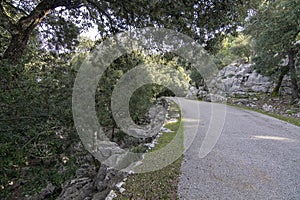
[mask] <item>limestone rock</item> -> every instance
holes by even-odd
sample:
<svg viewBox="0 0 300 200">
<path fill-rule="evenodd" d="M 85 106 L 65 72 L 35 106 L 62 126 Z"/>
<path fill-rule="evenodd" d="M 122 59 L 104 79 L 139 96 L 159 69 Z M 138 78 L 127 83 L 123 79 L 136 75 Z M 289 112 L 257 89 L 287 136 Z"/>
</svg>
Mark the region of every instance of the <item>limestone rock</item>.
<svg viewBox="0 0 300 200">
<path fill-rule="evenodd" d="M 111 200 L 115 198 L 116 197 L 117 197 L 116 193 L 112 190 L 111 190 L 107 197 L 106 196 L 105 200 Z"/>
<path fill-rule="evenodd" d="M 274 83 L 270 81 L 268 77 L 263 76 L 253 69 L 252 64 L 242 64 L 234 63 L 220 70 L 216 78 L 212 79 L 210 83 L 205 83 L 209 86 L 208 90 L 205 90 L 205 87 L 199 87 L 199 91 L 194 87 L 190 87 L 189 98 L 192 96 L 209 101 L 211 101 L 216 95 L 220 95 L 224 97 L 245 98 L 249 97 L 249 93 L 267 93 L 272 91 L 274 87 Z"/>
<path fill-rule="evenodd" d="M 61 200 L 77 200 L 88 199 L 92 199 L 93 191 L 93 181 L 91 178 L 86 177 L 82 178 L 74 179 L 67 183 L 63 188 L 63 190 L 59 197 L 56 199 Z"/>
<path fill-rule="evenodd" d="M 273 110 L 274 109 L 272 105 L 270 105 L 264 104 L 262 108 L 264 109 L 262 110 L 265 110 L 267 112 L 272 112 Z"/>
</svg>

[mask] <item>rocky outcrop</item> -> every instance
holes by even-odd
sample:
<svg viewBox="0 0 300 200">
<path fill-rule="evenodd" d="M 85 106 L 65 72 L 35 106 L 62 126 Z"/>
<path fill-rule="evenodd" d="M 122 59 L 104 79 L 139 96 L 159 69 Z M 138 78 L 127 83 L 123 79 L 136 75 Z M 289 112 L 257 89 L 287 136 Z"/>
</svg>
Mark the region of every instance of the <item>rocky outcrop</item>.
<svg viewBox="0 0 300 200">
<path fill-rule="evenodd" d="M 86 164 L 79 168 L 76 172 L 76 176 L 71 180 L 65 183 L 62 187 L 62 191 L 57 200 L 80 200 L 84 199 L 89 200 L 94 200 L 92 199 L 99 200 L 106 199 L 111 190 L 116 188 L 116 184 L 125 178 L 126 174 L 125 173 L 108 167 L 104 165 L 101 165 L 97 172 L 94 165 L 90 164 Z"/>
<path fill-rule="evenodd" d="M 270 79 L 269 77 L 264 76 L 260 74 L 254 69 L 252 64 L 242 64 L 234 63 L 220 70 L 216 78 L 212 80 L 210 86 L 209 91 L 205 90 L 206 87 L 200 87 L 198 90 L 194 87 L 191 88 L 188 97 L 195 96 L 201 99 L 208 100 L 212 97 L 209 94 L 219 95 L 225 97 L 245 98 L 254 94 L 259 93 L 267 93 L 272 91 L 274 87 L 274 83 Z"/>
<path fill-rule="evenodd" d="M 268 77 L 260 74 L 254 69 L 253 64 L 246 64 L 234 63 L 225 67 L 219 71 L 217 77 L 212 80 L 208 91 L 206 86 L 200 86 L 198 90 L 196 87 L 191 87 L 188 93 L 187 98 L 197 98 L 209 101 L 212 99 L 210 98 L 219 96 L 235 98 L 246 98 L 260 94 L 267 94 L 272 92 L 275 86 L 275 82 Z M 291 95 L 292 93 L 291 79 L 289 74 L 284 77 L 279 91 L 281 96 L 287 95 Z M 297 67 L 297 72 L 299 78 L 300 76 L 300 67 Z M 216 100 L 218 101 L 218 97 Z M 300 83 L 297 84 L 300 85 Z"/>
<path fill-rule="evenodd" d="M 117 170 L 102 163 L 100 163 L 92 157 L 92 155 L 86 152 L 82 144 L 79 143 L 73 147 L 74 151 L 78 152 L 83 155 L 76 158 L 80 166 L 76 171 L 75 176 L 70 180 L 64 183 L 61 187 L 57 187 L 49 183 L 47 187 L 38 194 L 26 199 L 34 199 L 36 200 L 49 199 L 52 195 L 60 193 L 57 199 L 60 200 L 100 200 L 105 199 L 109 200 L 115 198 L 118 192 L 122 193 L 125 190 L 122 186 L 126 180 L 127 175 L 134 172 L 132 171 L 126 172 Z M 179 116 L 178 111 L 169 110 L 170 101 L 165 99 L 159 99 L 157 105 L 150 109 L 149 112 L 145 118 L 145 128 L 151 129 L 152 127 L 147 126 L 147 123 L 156 124 L 161 124 L 162 122 L 176 120 Z M 157 143 L 157 138 L 164 132 L 170 131 L 162 127 L 157 135 L 147 140 L 143 138 L 136 138 L 129 136 L 123 138 L 123 144 L 119 144 L 120 146 L 113 141 L 110 143 L 114 143 L 116 147 L 117 145 L 119 150 L 125 150 L 121 148 L 134 148 L 136 145 L 144 147 L 145 152 L 154 147 Z M 112 154 L 115 149 L 109 149 L 105 149 Z M 168 110 L 167 113 L 162 110 Z"/>
<path fill-rule="evenodd" d="M 212 80 L 208 91 L 207 86 L 202 86 L 198 89 L 192 86 L 187 96 L 189 98 L 199 99 L 207 101 L 222 102 L 226 102 L 234 104 L 241 105 L 257 109 L 261 109 L 267 112 L 271 112 L 286 116 L 296 117 L 300 117 L 300 102 L 295 102 L 292 106 L 290 103 L 291 101 L 290 96 L 292 91 L 291 86 L 291 80 L 289 75 L 286 75 L 283 80 L 280 90 L 281 97 L 273 97 L 269 94 L 273 91 L 275 84 L 270 78 L 260 74 L 254 69 L 252 64 L 243 64 L 235 63 L 225 67 L 219 71 L 217 77 Z M 300 69 L 297 67 L 299 76 Z"/>
</svg>

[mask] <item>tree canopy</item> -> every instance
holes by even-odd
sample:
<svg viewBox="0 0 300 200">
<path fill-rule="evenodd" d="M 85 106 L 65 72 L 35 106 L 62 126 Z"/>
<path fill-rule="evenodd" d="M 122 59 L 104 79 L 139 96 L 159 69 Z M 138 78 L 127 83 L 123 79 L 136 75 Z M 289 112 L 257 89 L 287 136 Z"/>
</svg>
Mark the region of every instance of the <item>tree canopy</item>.
<svg viewBox="0 0 300 200">
<path fill-rule="evenodd" d="M 279 88 L 284 75 L 290 72 L 292 81 L 293 97 L 295 99 L 299 98 L 299 94 L 297 82 L 297 78 L 295 70 L 297 58 L 300 49 L 297 43 L 300 39 L 300 5 L 299 0 L 282 0 L 280 1 L 273 1 L 262 3 L 260 7 L 250 19 L 249 23 L 247 24 L 245 32 L 251 35 L 255 42 L 254 45 L 254 50 L 256 55 L 253 60 L 256 64 L 256 67 L 263 73 L 270 75 L 279 75 L 277 87 L 275 88 L 274 93 L 278 93 Z M 283 63 L 287 60 L 286 64 Z"/>
<path fill-rule="evenodd" d="M 184 0 L 178 1 L 148 1 L 144 0 L 128 1 L 105 0 L 107 1 L 85 0 L 36 0 L 32 1 L 26 0 L 0 0 L 0 28 L 1 41 L 5 41 L 2 48 L 3 58 L 7 59 L 12 63 L 17 63 L 20 59 L 31 37 L 38 37 L 40 45 L 57 51 L 63 49 L 73 51 L 78 41 L 77 36 L 84 30 L 96 25 L 102 37 L 133 28 L 139 28 L 149 26 L 163 27 L 173 29 L 189 35 L 205 45 L 208 50 L 213 50 L 216 43 L 220 41 L 220 37 L 229 32 L 234 32 L 246 15 L 251 1 L 225 1 L 221 0 L 193 1 Z"/>
<path fill-rule="evenodd" d="M 214 55 L 216 64 L 220 67 L 223 67 L 228 65 L 236 61 L 241 59 L 245 59 L 248 62 L 250 62 L 250 59 L 253 53 L 252 47 L 252 43 L 249 36 L 245 35 L 240 32 L 235 36 L 231 35 L 231 34 L 227 35 L 227 37 L 223 39 L 222 43 L 219 45 L 221 46 L 219 52 Z"/>
<path fill-rule="evenodd" d="M 62 184 L 74 174 L 78 166 L 82 164 L 77 155 L 87 153 L 78 151 L 79 139 L 75 129 L 72 114 L 72 94 L 76 73 L 89 52 L 106 38 L 123 31 L 150 26 L 167 28 L 188 35 L 210 52 L 217 53 L 222 66 L 241 57 L 248 59 L 255 52 L 256 67 L 263 72 L 276 75 L 285 74 L 290 71 L 293 77 L 299 48 L 295 43 L 299 40 L 299 0 L 265 1 L 242 0 L 238 1 L 226 0 L 175 0 L 123 0 L 0 0 L 0 130 L 1 137 L 0 146 L 0 187 L 1 191 L 0 198 L 21 198 L 26 194 L 31 195 L 46 187 L 49 182 L 60 188 Z M 111 140 L 121 144 L 126 136 L 119 128 L 113 117 L 111 107 L 111 96 L 119 80 L 128 72 L 140 64 L 145 64 L 148 68 L 144 70 L 148 78 L 152 80 L 157 77 L 166 85 L 171 84 L 188 90 L 190 80 L 198 86 L 203 82 L 201 75 L 180 57 L 168 52 L 151 53 L 146 56 L 141 52 L 130 52 L 119 57 L 107 68 L 97 84 L 95 99 L 96 111 L 99 122 Z M 145 124 L 146 114 L 158 97 L 172 95 L 171 91 L 159 84 L 148 84 L 135 90 L 129 103 L 131 117 L 136 124 Z M 97 27 L 100 39 L 96 42 L 79 35 L 93 27 Z M 246 24 L 245 33 L 238 33 L 237 28 Z M 279 63 L 287 56 L 289 62 L 285 67 Z M 70 159 L 66 162 L 62 161 L 65 157 Z M 247 34 L 252 35 L 251 42 Z M 254 49 L 250 49 L 254 40 Z M 55 194 L 48 198 L 56 198 Z"/>
</svg>

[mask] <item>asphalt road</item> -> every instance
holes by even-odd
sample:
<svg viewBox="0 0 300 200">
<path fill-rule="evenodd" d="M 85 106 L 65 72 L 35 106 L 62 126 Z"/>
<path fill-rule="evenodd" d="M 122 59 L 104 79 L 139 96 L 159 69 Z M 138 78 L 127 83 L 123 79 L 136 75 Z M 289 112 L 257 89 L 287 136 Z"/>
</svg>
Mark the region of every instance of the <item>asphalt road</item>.
<svg viewBox="0 0 300 200">
<path fill-rule="evenodd" d="M 180 98 L 176 100 L 179 104 L 181 108 L 185 130 L 185 147 L 184 160 L 182 164 L 182 173 L 178 187 L 178 194 L 181 199 L 193 200 L 210 199 L 228 199 L 232 200 L 239 199 L 291 199 L 300 200 L 300 127 L 295 126 L 279 120 L 254 112 L 226 106 L 225 114 L 223 111 L 224 107 L 217 104 L 188 100 Z M 216 132 L 209 132 L 215 134 L 204 139 L 209 129 L 221 130 L 221 134 L 215 145 L 209 153 L 209 151 L 214 144 L 213 140 L 217 138 Z M 203 141 L 209 144 L 204 144 L 204 150 L 208 151 L 208 155 L 202 158 L 205 153 L 199 153 Z M 214 111 L 212 113 L 212 105 L 217 105 L 213 107 Z M 217 120 L 212 119 L 213 115 Z"/>
</svg>

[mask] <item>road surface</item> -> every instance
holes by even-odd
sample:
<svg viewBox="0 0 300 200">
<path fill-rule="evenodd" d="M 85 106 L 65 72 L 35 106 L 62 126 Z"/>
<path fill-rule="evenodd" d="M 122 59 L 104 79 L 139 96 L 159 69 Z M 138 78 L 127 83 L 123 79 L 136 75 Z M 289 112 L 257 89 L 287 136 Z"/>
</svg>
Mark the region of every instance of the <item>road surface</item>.
<svg viewBox="0 0 300 200">
<path fill-rule="evenodd" d="M 222 132 L 215 146 L 205 158 L 199 158 L 199 151 L 209 126 L 214 127 L 220 126 L 221 123 L 214 125 L 211 119 L 211 112 L 212 104 L 180 98 L 176 100 L 179 104 L 181 108 L 185 130 L 185 142 L 185 147 L 184 160 L 182 164 L 182 173 L 178 187 L 178 194 L 181 199 L 193 200 L 210 199 L 268 199 L 272 200 L 281 199 L 300 199 L 300 127 L 295 126 L 279 120 L 254 112 L 226 106 L 226 110 Z M 214 113 L 222 116 L 222 110 L 221 113 L 215 112 Z M 186 144 L 192 141 L 191 145 Z"/>
</svg>

